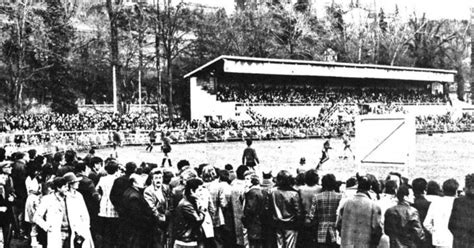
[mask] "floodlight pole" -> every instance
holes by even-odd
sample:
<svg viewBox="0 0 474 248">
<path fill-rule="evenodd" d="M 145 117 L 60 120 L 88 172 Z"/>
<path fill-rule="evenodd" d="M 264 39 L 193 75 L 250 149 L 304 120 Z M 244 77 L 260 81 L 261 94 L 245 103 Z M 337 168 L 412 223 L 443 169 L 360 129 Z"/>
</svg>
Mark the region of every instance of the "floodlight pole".
<svg viewBox="0 0 474 248">
<path fill-rule="evenodd" d="M 138 72 L 138 83 L 139 99 L 139 111 L 141 114 L 142 110 L 142 90 L 141 73 L 141 68 Z"/>
<path fill-rule="evenodd" d="M 118 105 L 117 90 L 116 73 L 116 66 L 114 65 L 112 66 L 113 88 L 113 107 L 114 113 L 117 113 L 118 111 Z"/>
</svg>

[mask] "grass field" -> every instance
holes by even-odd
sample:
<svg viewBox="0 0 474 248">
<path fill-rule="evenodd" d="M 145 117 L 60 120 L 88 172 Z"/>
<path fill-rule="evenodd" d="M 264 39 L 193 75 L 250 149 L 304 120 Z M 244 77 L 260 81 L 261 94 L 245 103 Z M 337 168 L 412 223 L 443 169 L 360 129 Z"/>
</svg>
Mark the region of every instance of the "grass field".
<svg viewBox="0 0 474 248">
<path fill-rule="evenodd" d="M 451 134 L 417 135 L 416 140 L 416 166 L 409 168 L 382 166 L 371 166 L 362 168 L 363 172 L 369 172 L 383 179 L 389 171 L 400 171 L 404 175 L 411 179 L 418 177 L 423 177 L 430 180 L 436 180 L 441 183 L 448 178 L 456 178 L 463 186 L 465 174 L 474 173 L 473 166 L 474 162 L 474 133 L 449 133 Z M 253 146 L 256 150 L 261 162 L 260 168 L 270 168 L 275 172 L 282 169 L 287 169 L 294 171 L 298 166 L 299 159 L 304 156 L 309 165 L 316 165 L 321 154 L 321 150 L 324 139 L 305 139 L 298 140 L 255 141 Z M 242 151 L 246 147 L 245 142 L 228 142 L 224 143 L 174 144 L 170 157 L 174 163 L 182 159 L 187 159 L 194 167 L 205 162 L 222 168 L 227 163 L 233 164 L 235 169 L 241 162 Z M 330 164 L 322 166 L 320 174 L 334 173 L 339 180 L 345 180 L 356 173 L 356 167 L 352 160 L 345 160 L 338 157 L 343 154 L 343 147 L 342 140 L 334 139 L 331 144 L 333 148 Z M 145 162 L 161 164 L 162 154 L 157 145 L 152 153 L 146 152 L 144 146 L 138 147 L 126 147 L 118 148 L 118 159 L 123 163 L 130 161 L 138 163 Z M 106 157 L 113 153 L 112 149 L 97 150 L 99 156 Z"/>
</svg>

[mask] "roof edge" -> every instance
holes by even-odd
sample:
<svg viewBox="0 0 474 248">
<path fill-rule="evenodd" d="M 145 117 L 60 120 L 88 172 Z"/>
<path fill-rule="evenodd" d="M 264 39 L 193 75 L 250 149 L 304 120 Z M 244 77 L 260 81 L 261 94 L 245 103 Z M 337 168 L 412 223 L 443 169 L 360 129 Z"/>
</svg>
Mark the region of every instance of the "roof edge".
<svg viewBox="0 0 474 248">
<path fill-rule="evenodd" d="M 385 65 L 367 64 L 362 64 L 339 62 L 313 61 L 309 60 L 293 60 L 287 59 L 265 58 L 261 58 L 240 56 L 222 55 L 186 74 L 183 78 L 187 78 L 198 72 L 222 59 L 237 60 L 245 61 L 266 62 L 280 63 L 303 64 L 321 65 L 332 66 L 343 66 L 359 68 L 372 68 L 377 69 L 400 70 L 416 71 L 425 72 L 448 73 L 452 74 L 456 74 L 458 72 L 454 70 L 437 69 L 425 68 L 412 67 L 392 66 Z"/>
</svg>

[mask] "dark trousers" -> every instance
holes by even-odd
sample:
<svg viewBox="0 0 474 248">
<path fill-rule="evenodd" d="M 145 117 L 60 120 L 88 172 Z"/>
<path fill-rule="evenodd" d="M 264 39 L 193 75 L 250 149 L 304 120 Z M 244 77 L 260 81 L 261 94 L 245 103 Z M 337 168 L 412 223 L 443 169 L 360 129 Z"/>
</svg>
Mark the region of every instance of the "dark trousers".
<svg viewBox="0 0 474 248">
<path fill-rule="evenodd" d="M 104 248 L 114 247 L 118 247 L 120 241 L 119 230 L 122 230 L 122 228 L 127 228 L 120 225 L 119 218 L 107 218 L 101 217 L 102 223 L 102 231 L 101 229 L 102 243 Z M 124 233 L 120 235 L 122 236 L 127 234 L 125 233 Z M 123 230 L 124 232 L 127 230 Z"/>
<path fill-rule="evenodd" d="M 12 224 L 6 221 L 5 222 L 7 223 L 1 223 L 1 225 L 3 236 L 4 247 L 10 247 L 11 238 L 12 234 Z"/>
<path fill-rule="evenodd" d="M 263 247 L 262 240 L 250 239 L 249 240 L 249 248 L 261 248 Z"/>
</svg>

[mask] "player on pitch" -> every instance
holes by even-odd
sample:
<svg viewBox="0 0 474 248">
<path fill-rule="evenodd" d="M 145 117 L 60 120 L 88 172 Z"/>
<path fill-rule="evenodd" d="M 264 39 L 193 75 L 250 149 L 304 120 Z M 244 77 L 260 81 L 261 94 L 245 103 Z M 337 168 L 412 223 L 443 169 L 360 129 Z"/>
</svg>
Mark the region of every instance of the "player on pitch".
<svg viewBox="0 0 474 248">
<path fill-rule="evenodd" d="M 152 152 L 153 148 L 154 148 L 154 144 L 156 141 L 156 130 L 155 132 L 156 127 L 153 127 L 153 128 L 148 135 L 149 137 L 149 144 L 147 146 L 146 151 Z"/>
<path fill-rule="evenodd" d="M 252 143 L 252 141 L 251 139 L 247 139 L 246 142 L 247 146 L 244 150 L 242 158 L 242 164 L 247 166 L 250 169 L 255 169 L 254 167 L 259 164 L 259 160 L 257 155 L 255 149 L 251 147 Z"/>
<path fill-rule="evenodd" d="M 169 137 L 172 134 L 168 131 L 165 136 L 165 132 L 162 132 L 161 135 L 162 144 L 161 149 L 164 154 L 164 157 L 162 161 L 162 166 L 163 168 L 167 160 L 168 162 L 170 167 L 172 167 L 172 164 L 170 159 L 167 154 L 171 152 L 171 145 L 170 143 L 171 141 Z"/>
<path fill-rule="evenodd" d="M 333 149 L 332 148 L 330 145 L 330 137 L 325 141 L 323 145 L 322 154 L 322 155 L 318 164 L 316 168 L 316 170 L 319 170 L 320 167 L 329 160 L 329 149 Z"/>
</svg>

